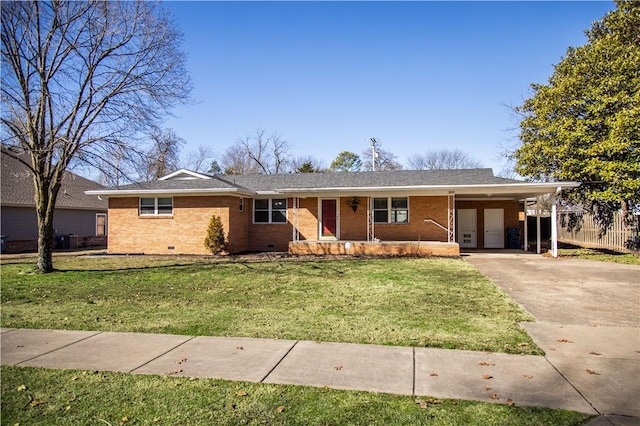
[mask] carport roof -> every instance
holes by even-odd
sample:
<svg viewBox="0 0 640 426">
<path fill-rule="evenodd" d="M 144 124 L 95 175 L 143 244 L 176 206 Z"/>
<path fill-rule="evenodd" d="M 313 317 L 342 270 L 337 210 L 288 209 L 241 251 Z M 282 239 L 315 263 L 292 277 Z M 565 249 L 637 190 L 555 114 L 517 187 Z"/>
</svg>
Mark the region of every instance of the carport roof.
<svg viewBox="0 0 640 426">
<path fill-rule="evenodd" d="M 306 196 L 400 194 L 411 195 L 443 195 L 455 193 L 457 198 L 494 197 L 505 197 L 521 199 L 553 192 L 560 188 L 566 188 L 578 186 L 577 182 L 533 183 L 493 176 L 492 170 L 488 168 L 473 169 L 441 170 L 410 170 L 359 172 L 307 173 L 268 175 L 264 174 L 242 175 L 207 175 L 185 170 L 181 170 L 154 181 L 98 190 L 87 191 L 87 194 L 113 197 L 151 195 L 230 195 L 256 197 L 263 196 Z"/>
</svg>

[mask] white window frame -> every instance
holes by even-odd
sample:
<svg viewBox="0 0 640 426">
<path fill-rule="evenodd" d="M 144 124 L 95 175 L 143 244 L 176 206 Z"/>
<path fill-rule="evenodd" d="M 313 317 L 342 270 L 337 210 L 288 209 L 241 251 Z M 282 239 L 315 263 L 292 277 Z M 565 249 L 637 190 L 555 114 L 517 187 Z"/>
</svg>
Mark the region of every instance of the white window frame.
<svg viewBox="0 0 640 426">
<path fill-rule="evenodd" d="M 239 200 L 239 210 L 240 212 L 244 212 L 245 210 L 245 200 L 242 196 Z"/>
<path fill-rule="evenodd" d="M 98 236 L 107 236 L 108 234 L 107 214 L 105 213 L 96 213 L 96 230 L 95 235 Z M 104 217 L 104 232 L 105 233 L 101 234 L 98 232 L 98 218 L 100 217 Z"/>
<path fill-rule="evenodd" d="M 373 212 L 374 224 L 409 224 L 410 212 L 409 197 L 400 197 L 391 196 L 387 197 L 372 197 L 371 202 L 371 209 Z M 393 209 L 393 199 L 406 199 L 407 206 L 406 208 L 407 216 L 407 220 L 402 222 L 395 221 L 393 213 L 395 211 L 403 211 L 406 209 Z M 375 200 L 380 199 L 386 199 L 387 203 L 387 209 L 386 207 L 387 217 L 387 221 L 381 222 L 375 220 L 375 211 L 385 211 L 382 209 L 375 209 Z"/>
<path fill-rule="evenodd" d="M 252 219 L 254 224 L 288 224 L 288 214 L 287 216 L 288 208 L 288 198 L 259 198 L 253 200 L 253 217 Z M 268 221 L 256 221 L 256 211 L 268 211 Z M 258 201 L 267 200 L 268 202 L 268 210 L 262 209 L 256 210 L 256 201 Z M 278 211 L 284 212 L 285 221 L 273 221 L 273 213 Z M 284 200 L 285 204 L 284 209 L 273 209 L 273 202 L 276 200 Z"/>
<path fill-rule="evenodd" d="M 139 216 L 144 217 L 161 216 L 170 217 L 173 215 L 174 201 L 173 197 L 139 197 Z M 159 199 L 171 199 L 171 213 L 159 213 Z M 154 199 L 154 209 L 153 213 L 149 212 L 150 213 L 142 213 L 142 199 Z"/>
</svg>

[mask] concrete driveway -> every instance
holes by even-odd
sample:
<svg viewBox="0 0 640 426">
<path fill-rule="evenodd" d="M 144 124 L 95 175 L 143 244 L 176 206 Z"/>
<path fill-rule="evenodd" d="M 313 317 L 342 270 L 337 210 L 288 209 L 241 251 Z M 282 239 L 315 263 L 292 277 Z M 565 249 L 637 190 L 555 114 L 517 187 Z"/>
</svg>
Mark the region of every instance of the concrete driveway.
<svg viewBox="0 0 640 426">
<path fill-rule="evenodd" d="M 547 359 L 584 397 L 602 417 L 599 424 L 640 425 L 640 267 L 636 266 L 574 259 L 555 259 L 527 253 L 475 252 L 465 254 L 464 258 L 499 286 L 514 300 L 535 318 L 535 322 L 521 324 L 544 351 Z"/>
</svg>

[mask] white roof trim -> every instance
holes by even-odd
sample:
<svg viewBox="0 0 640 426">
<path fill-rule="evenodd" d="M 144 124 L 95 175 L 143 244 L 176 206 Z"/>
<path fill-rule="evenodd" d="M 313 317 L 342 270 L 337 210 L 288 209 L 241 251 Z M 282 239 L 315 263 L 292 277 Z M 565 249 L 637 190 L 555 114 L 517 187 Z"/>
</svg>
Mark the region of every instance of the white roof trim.
<svg viewBox="0 0 640 426">
<path fill-rule="evenodd" d="M 243 191 L 236 188 L 199 188 L 195 189 L 141 189 L 119 190 L 110 189 L 100 190 L 94 190 L 84 191 L 87 195 L 110 196 L 117 197 L 121 196 L 144 195 L 165 195 L 169 194 L 180 195 L 205 195 L 209 194 L 218 195 L 222 195 L 226 194 L 235 195 L 253 196 L 256 192 L 248 191 Z"/>
<path fill-rule="evenodd" d="M 579 187 L 579 182 L 548 182 L 544 183 L 524 182 L 522 183 L 496 184 L 447 185 L 420 185 L 398 186 L 374 187 L 335 187 L 313 188 L 288 188 L 278 189 L 278 192 L 285 193 L 324 193 L 331 192 L 338 193 L 345 192 L 349 193 L 354 192 L 405 192 L 409 191 L 440 192 L 452 192 L 458 194 L 472 194 L 489 193 L 494 194 L 520 192 L 529 193 L 529 192 L 538 193 L 536 192 L 545 193 L 554 192 L 559 189 Z"/>
<path fill-rule="evenodd" d="M 195 172 L 185 169 L 181 169 L 160 178 L 158 180 L 182 179 L 211 179 L 211 177 L 200 173 Z M 186 177 L 178 177 L 183 175 Z"/>
</svg>

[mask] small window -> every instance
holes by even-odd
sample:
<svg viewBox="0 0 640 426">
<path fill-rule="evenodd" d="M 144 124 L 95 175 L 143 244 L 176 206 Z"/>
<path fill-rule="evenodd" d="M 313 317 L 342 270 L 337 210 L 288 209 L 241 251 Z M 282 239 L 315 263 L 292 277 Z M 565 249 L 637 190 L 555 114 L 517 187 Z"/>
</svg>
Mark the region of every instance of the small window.
<svg viewBox="0 0 640 426">
<path fill-rule="evenodd" d="M 105 214 L 96 214 L 96 236 L 106 236 L 107 234 L 107 215 Z"/>
<path fill-rule="evenodd" d="M 140 206 L 139 213 L 141 216 L 162 215 L 172 215 L 173 205 L 173 199 L 169 197 L 170 198 L 140 198 Z"/>
<path fill-rule="evenodd" d="M 244 212 L 244 198 L 240 198 L 239 201 L 239 210 L 240 212 Z"/>
<path fill-rule="evenodd" d="M 408 223 L 409 220 L 408 197 L 391 197 L 389 198 L 373 198 L 373 205 L 374 223 Z"/>
<path fill-rule="evenodd" d="M 408 200 L 405 196 L 404 198 L 391 198 L 391 223 L 408 223 Z"/>
<path fill-rule="evenodd" d="M 254 202 L 254 223 L 287 223 L 287 199 L 256 199 Z"/>
<path fill-rule="evenodd" d="M 388 198 L 374 198 L 373 202 L 374 220 L 375 223 L 388 223 Z"/>
</svg>

